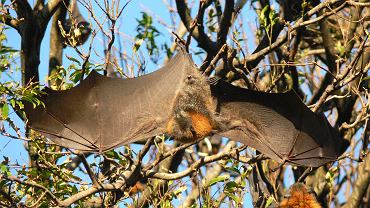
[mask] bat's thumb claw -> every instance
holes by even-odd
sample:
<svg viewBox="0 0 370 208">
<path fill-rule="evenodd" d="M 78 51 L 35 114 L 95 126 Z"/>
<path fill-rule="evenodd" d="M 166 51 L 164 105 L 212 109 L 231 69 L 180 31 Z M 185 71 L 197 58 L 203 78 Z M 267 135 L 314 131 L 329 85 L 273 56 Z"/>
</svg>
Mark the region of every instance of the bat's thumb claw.
<svg viewBox="0 0 370 208">
<path fill-rule="evenodd" d="M 221 79 L 220 77 L 216 76 L 214 77 L 209 77 L 207 78 L 207 82 L 211 85 L 217 85 Z"/>
</svg>

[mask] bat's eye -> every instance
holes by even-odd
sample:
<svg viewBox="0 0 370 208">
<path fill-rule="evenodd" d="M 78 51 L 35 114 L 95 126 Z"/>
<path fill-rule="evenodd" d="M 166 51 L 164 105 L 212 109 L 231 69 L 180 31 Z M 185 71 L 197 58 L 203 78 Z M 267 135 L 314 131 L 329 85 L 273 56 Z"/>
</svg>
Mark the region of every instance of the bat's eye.
<svg viewBox="0 0 370 208">
<path fill-rule="evenodd" d="M 189 74 L 190 75 L 187 75 L 185 82 L 189 84 L 193 84 L 195 80 L 193 76 Z"/>
</svg>

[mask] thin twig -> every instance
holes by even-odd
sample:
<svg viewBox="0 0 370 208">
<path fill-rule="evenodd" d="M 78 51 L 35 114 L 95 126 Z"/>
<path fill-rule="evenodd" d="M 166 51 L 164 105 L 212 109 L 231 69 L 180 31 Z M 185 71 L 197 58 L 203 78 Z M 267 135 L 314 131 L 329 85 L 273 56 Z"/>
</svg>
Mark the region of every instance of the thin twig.
<svg viewBox="0 0 370 208">
<path fill-rule="evenodd" d="M 216 55 L 212 60 L 209 65 L 205 70 L 203 73 L 207 76 L 209 76 L 214 68 L 215 68 L 218 61 L 221 57 L 221 56 L 225 51 L 226 47 L 227 49 L 227 44 L 224 44 Z"/>
<path fill-rule="evenodd" d="M 56 202 L 59 206 L 63 206 L 65 204 L 57 198 L 49 189 L 39 184 L 33 182 L 29 182 L 21 179 L 14 176 L 3 176 L 5 175 L 1 176 L 6 180 L 13 181 L 23 185 L 34 187 L 40 189 L 41 189 L 49 195 L 55 203 Z"/>
</svg>

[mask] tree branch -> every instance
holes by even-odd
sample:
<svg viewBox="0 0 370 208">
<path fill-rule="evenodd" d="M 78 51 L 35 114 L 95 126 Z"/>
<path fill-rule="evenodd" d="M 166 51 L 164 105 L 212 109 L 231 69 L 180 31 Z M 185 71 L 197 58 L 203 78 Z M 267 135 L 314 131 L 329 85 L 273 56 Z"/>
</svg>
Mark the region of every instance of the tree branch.
<svg viewBox="0 0 370 208">
<path fill-rule="evenodd" d="M 76 202 L 82 199 L 95 193 L 106 191 L 121 190 L 124 186 L 134 184 L 137 182 L 140 175 L 138 172 L 139 169 L 134 165 L 132 165 L 129 170 L 125 171 L 122 175 L 123 180 L 120 180 L 114 183 L 106 184 L 102 184 L 98 186 L 93 186 L 70 197 L 64 200 L 59 204 L 61 204 L 66 207 L 67 207 Z"/>
<path fill-rule="evenodd" d="M 192 35 L 196 40 L 201 48 L 203 48 L 206 52 L 210 54 L 214 54 L 216 51 L 216 45 L 205 33 L 205 32 L 198 29 L 204 26 L 198 26 L 193 29 L 192 34 Z M 190 11 L 186 4 L 185 0 L 176 0 L 176 6 L 181 19 L 181 20 L 189 32 L 190 31 L 191 31 L 193 20 L 191 16 L 190 15 Z M 202 17 L 204 16 L 202 14 L 197 14 Z"/>
<path fill-rule="evenodd" d="M 317 102 L 312 110 L 315 112 L 319 109 L 322 104 L 326 101 L 326 99 L 331 92 L 336 89 L 337 85 L 338 84 L 347 76 L 351 69 L 353 69 L 358 61 L 358 60 L 362 53 L 366 42 L 367 42 L 368 36 L 366 36 L 366 37 L 359 47 L 358 50 L 358 51 L 353 58 L 353 59 L 341 73 L 336 76 L 336 78 L 333 83 L 332 83 L 326 87 L 324 92 L 320 95 L 320 99 Z"/>
<path fill-rule="evenodd" d="M 224 11 L 221 17 L 221 21 L 219 26 L 219 30 L 217 33 L 217 42 L 218 48 L 222 47 L 226 42 L 226 39 L 230 28 L 232 23 L 232 19 L 234 10 L 234 0 L 227 0 L 229 1 L 225 1 L 225 6 Z"/>
<path fill-rule="evenodd" d="M 171 174 L 165 173 L 161 173 L 150 171 L 143 172 L 143 175 L 149 178 L 155 178 L 165 180 L 174 180 L 182 178 L 189 175 L 190 174 L 197 171 L 199 168 L 206 164 L 223 159 L 226 159 L 232 157 L 238 157 L 239 152 L 237 148 L 230 151 L 224 151 L 220 152 L 217 154 L 205 157 L 202 158 L 194 163 L 188 168 L 185 170 L 181 172 Z M 261 160 L 266 159 L 266 158 L 262 156 L 258 156 L 258 157 L 251 158 L 247 161 L 246 162 L 250 164 L 254 163 Z"/>
<path fill-rule="evenodd" d="M 49 21 L 57 9 L 60 4 L 61 4 L 63 0 L 49 0 L 45 6 L 44 6 L 40 12 L 40 16 L 39 17 L 41 25 L 39 26 L 42 28 L 46 28 L 47 25 Z"/>
<path fill-rule="evenodd" d="M 364 195 L 369 187 L 370 183 L 370 154 L 368 154 L 364 160 L 364 162 L 359 164 L 356 173 L 357 171 L 357 177 L 355 181 L 355 183 L 353 187 L 353 191 L 349 200 L 344 207 L 347 208 L 355 208 L 360 207 L 360 205 L 363 199 Z"/>
</svg>

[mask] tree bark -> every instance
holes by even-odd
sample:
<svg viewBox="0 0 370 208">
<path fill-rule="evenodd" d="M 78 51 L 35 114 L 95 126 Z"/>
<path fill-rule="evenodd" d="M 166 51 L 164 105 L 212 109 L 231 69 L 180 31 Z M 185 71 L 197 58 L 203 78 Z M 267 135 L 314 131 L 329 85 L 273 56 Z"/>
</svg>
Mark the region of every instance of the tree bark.
<svg viewBox="0 0 370 208">
<path fill-rule="evenodd" d="M 25 22 L 21 31 L 22 40 L 21 43 L 21 68 L 23 73 L 22 82 L 23 86 L 24 86 L 31 82 L 36 83 L 34 82 L 39 82 L 39 73 L 38 69 L 40 62 L 40 48 L 42 39 L 44 35 L 44 29 L 42 30 L 37 22 L 36 18 L 33 16 L 25 20 Z"/>
</svg>

